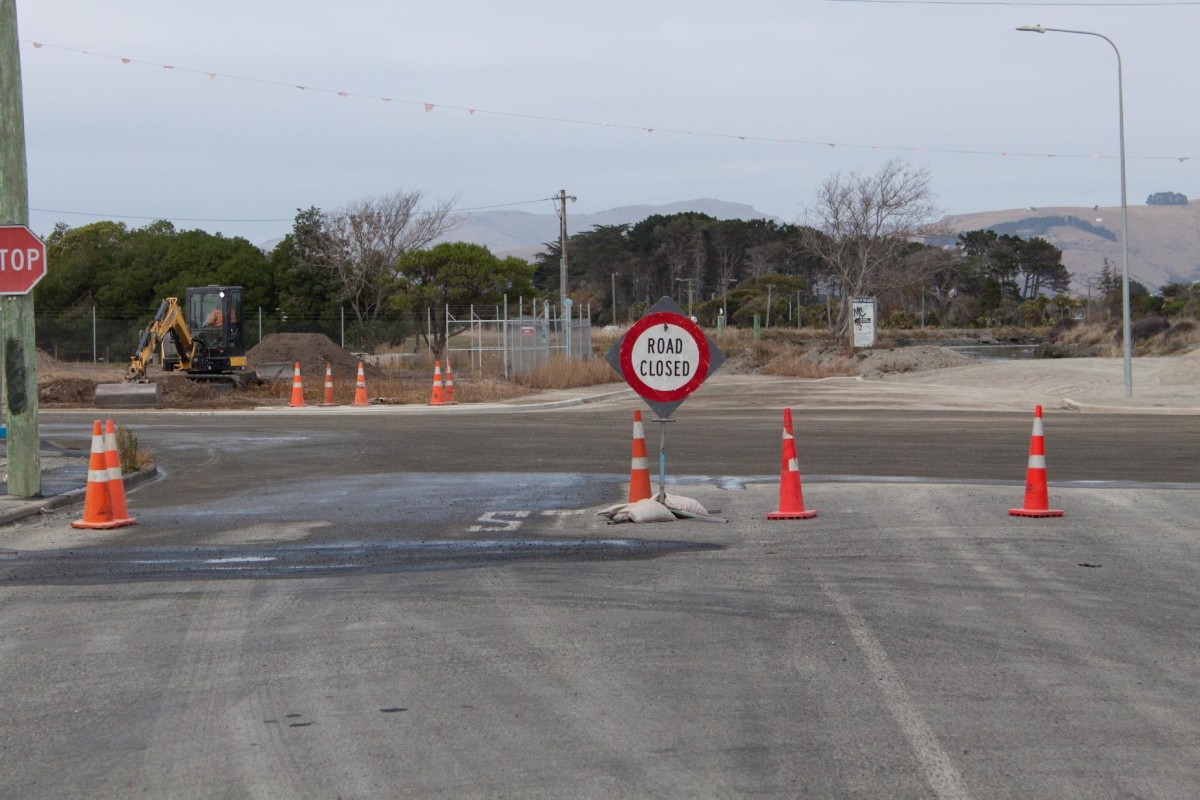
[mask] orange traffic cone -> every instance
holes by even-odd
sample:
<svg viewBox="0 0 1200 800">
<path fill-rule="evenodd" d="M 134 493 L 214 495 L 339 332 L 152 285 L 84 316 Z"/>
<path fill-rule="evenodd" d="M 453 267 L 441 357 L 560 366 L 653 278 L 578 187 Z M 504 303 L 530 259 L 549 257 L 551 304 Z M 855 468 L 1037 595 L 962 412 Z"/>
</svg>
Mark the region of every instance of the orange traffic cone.
<svg viewBox="0 0 1200 800">
<path fill-rule="evenodd" d="M 369 405 L 368 397 L 366 392 L 365 375 L 363 364 L 361 360 L 358 363 L 356 387 L 353 405 L 358 406 L 364 406 Z"/>
<path fill-rule="evenodd" d="M 1064 516 L 1064 511 L 1049 509 L 1043 424 L 1042 419 L 1042 405 L 1035 406 L 1033 429 L 1030 446 L 1023 508 L 1008 510 L 1009 515 L 1028 517 L 1057 517 Z"/>
<path fill-rule="evenodd" d="M 135 524 L 136 520 L 129 515 L 125 495 L 123 477 L 113 421 L 107 419 L 104 436 L 106 461 L 108 476 L 108 489 L 112 510 L 113 522 L 130 525 Z"/>
<path fill-rule="evenodd" d="M 73 528 L 98 529 L 108 529 L 130 524 L 133 520 L 114 521 L 109 486 L 109 474 L 104 440 L 100 420 L 95 420 L 94 424 L 86 490 L 83 517 L 71 523 Z"/>
<path fill-rule="evenodd" d="M 293 382 L 293 386 L 290 404 L 291 407 L 302 407 L 305 405 L 299 364 L 295 361 Z"/>
<path fill-rule="evenodd" d="M 454 382 L 452 369 L 448 358 L 444 383 L 444 404 L 455 404 L 454 395 Z"/>
<path fill-rule="evenodd" d="M 649 468 L 643 423 L 640 411 L 634 410 L 633 433 L 631 459 L 630 483 L 628 503 L 632 503 L 652 497 Z"/>
<path fill-rule="evenodd" d="M 332 378 L 331 364 L 327 362 L 325 377 L 324 390 L 323 406 L 330 406 L 335 405 L 334 396 L 334 390 Z"/>
<path fill-rule="evenodd" d="M 445 405 L 443 382 L 440 366 L 440 361 L 435 361 L 435 371 L 432 390 L 431 399 L 428 405 Z"/>
<path fill-rule="evenodd" d="M 804 519 L 816 517 L 817 511 L 805 509 L 802 494 L 801 482 L 793 434 L 791 412 L 789 408 L 784 410 L 784 425 L 782 437 L 782 460 L 779 499 L 779 510 L 766 515 L 767 520 L 792 519 Z"/>
</svg>

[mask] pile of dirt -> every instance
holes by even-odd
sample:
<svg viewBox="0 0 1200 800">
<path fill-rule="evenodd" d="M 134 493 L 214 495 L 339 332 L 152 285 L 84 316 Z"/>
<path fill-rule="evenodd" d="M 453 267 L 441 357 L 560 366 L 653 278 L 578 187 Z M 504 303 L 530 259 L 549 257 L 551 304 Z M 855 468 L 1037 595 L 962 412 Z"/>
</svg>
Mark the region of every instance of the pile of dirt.
<svg viewBox="0 0 1200 800">
<path fill-rule="evenodd" d="M 245 393 L 234 390 L 226 384 L 222 385 L 193 380 L 181 375 L 165 375 L 156 377 L 155 381 L 162 385 L 162 399 L 163 407 L 170 408 L 251 408 L 260 404 L 256 398 Z"/>
<path fill-rule="evenodd" d="M 353 380 L 357 374 L 358 358 L 350 352 L 338 346 L 325 334 L 299 333 L 278 333 L 265 336 L 259 344 L 247 351 L 246 355 L 249 368 L 258 370 L 259 365 L 276 363 L 299 364 L 304 385 L 323 383 L 327 362 L 331 365 L 335 381 Z M 383 373 L 373 366 L 363 365 L 367 377 L 380 378 Z M 290 371 L 286 378 L 292 378 Z"/>
<path fill-rule="evenodd" d="M 84 407 L 92 405 L 95 393 L 96 381 L 88 378 L 61 376 L 52 376 L 38 382 L 38 401 L 39 407 Z"/>
<path fill-rule="evenodd" d="M 963 354 L 947 348 L 936 346 L 913 346 L 883 350 L 877 349 L 856 353 L 859 374 L 867 378 L 878 378 L 888 374 L 925 371 L 970 365 L 978 362 Z"/>
</svg>

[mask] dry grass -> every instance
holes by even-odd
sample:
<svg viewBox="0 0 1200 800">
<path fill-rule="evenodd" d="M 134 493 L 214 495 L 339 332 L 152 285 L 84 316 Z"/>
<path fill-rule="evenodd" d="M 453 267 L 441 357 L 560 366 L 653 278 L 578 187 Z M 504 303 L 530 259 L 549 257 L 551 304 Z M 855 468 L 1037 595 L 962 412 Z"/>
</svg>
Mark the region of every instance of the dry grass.
<svg viewBox="0 0 1200 800">
<path fill-rule="evenodd" d="M 1104 357 L 1120 357 L 1122 353 L 1119 328 L 1102 323 L 1078 324 L 1055 334 L 1054 345 L 1062 349 Z M 1180 320 L 1174 322 L 1166 331 L 1141 339 L 1134 339 L 1133 354 L 1139 356 L 1164 356 L 1182 353 L 1200 347 L 1200 326 L 1189 320 Z M 1136 336 L 1137 326 L 1135 322 L 1134 329 Z"/>
<path fill-rule="evenodd" d="M 581 361 L 575 361 L 556 356 L 552 358 L 535 371 L 514 377 L 514 383 L 532 389 L 564 389 L 618 382 L 619 378 L 608 363 L 600 358 L 591 358 Z"/>
<path fill-rule="evenodd" d="M 1103 324 L 1092 323 L 1090 324 L 1078 324 L 1056 333 L 1054 340 L 1055 344 L 1063 347 L 1092 348 L 1102 351 L 1102 355 L 1111 356 L 1120 354 L 1120 346 L 1114 342 L 1114 331 Z"/>
<path fill-rule="evenodd" d="M 853 376 L 859 374 L 856 360 L 841 353 L 820 353 L 816 350 L 805 353 L 796 352 L 779 354 L 770 359 L 760 370 L 762 374 L 786 377 L 817 379 L 839 376 Z"/>
</svg>

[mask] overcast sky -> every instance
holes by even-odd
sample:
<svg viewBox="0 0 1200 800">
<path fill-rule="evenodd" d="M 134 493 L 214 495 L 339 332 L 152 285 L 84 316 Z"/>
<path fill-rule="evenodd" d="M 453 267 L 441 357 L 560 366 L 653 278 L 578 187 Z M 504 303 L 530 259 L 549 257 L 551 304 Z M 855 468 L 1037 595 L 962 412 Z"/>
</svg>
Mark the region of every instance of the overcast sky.
<svg viewBox="0 0 1200 800">
<path fill-rule="evenodd" d="M 512 208 L 547 214 L 560 187 L 578 197 L 577 212 L 711 197 L 746 204 L 787 221 L 799 221 L 819 182 L 834 172 L 871 171 L 893 156 L 930 168 L 937 205 L 948 214 L 1021 207 L 1120 205 L 1116 56 L 1106 42 L 1093 36 L 1018 33 L 1024 23 L 1096 31 L 1114 39 L 1123 57 L 1130 203 L 1167 189 L 1200 197 L 1200 58 L 1195 57 L 1200 3 L 1102 5 L 862 2 L 653 2 L 405 2 L 401 0 L 187 0 L 18 0 L 31 204 L 33 229 L 45 235 L 58 220 L 76 226 L 102 218 L 123 218 L 134 227 L 156 218 L 262 242 L 287 233 L 297 208 L 333 209 L 364 196 L 412 188 L 465 209 L 541 200 Z"/>
</svg>

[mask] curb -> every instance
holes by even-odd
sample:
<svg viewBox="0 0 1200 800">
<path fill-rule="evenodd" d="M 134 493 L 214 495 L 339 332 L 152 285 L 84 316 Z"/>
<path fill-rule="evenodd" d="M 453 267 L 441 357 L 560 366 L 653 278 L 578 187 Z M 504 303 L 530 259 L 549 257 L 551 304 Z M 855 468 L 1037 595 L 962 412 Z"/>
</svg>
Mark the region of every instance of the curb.
<svg viewBox="0 0 1200 800">
<path fill-rule="evenodd" d="M 1063 398 L 1062 403 L 1065 408 L 1075 411 L 1085 413 L 1133 414 L 1168 415 L 1200 415 L 1200 408 L 1194 407 L 1146 406 L 1112 406 L 1084 403 L 1067 398 Z"/>
<path fill-rule="evenodd" d="M 21 499 L 10 501 L 0 500 L 0 504 L 7 502 L 16 503 L 15 507 L 0 511 L 0 526 L 7 525 L 25 519 L 83 502 L 86 492 L 86 485 L 48 498 Z M 147 468 L 123 477 L 125 488 L 129 490 L 155 479 L 159 474 L 157 466 L 153 464 Z"/>
</svg>

